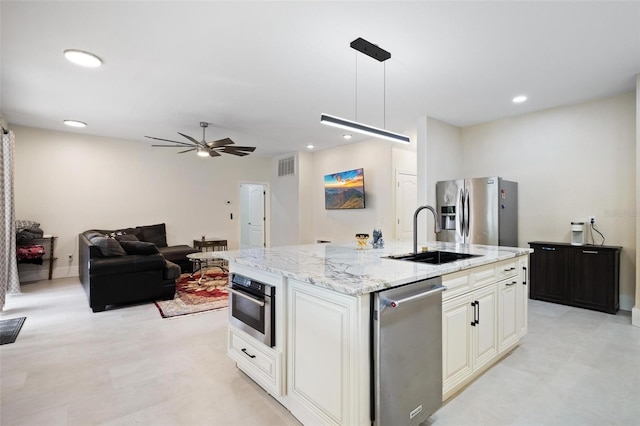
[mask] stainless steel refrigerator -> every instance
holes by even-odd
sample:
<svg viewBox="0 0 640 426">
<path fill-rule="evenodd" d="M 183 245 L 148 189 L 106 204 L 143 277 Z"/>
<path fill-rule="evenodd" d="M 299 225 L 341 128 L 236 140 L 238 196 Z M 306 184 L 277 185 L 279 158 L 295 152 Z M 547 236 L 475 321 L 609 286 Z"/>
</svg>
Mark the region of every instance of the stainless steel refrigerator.
<svg viewBox="0 0 640 426">
<path fill-rule="evenodd" d="M 476 244 L 514 246 L 518 246 L 518 225 L 517 216 L 518 204 L 517 183 L 505 180 L 499 177 L 484 177 L 436 182 L 436 207 L 443 230 L 437 236 L 437 240 L 467 244 Z"/>
</svg>

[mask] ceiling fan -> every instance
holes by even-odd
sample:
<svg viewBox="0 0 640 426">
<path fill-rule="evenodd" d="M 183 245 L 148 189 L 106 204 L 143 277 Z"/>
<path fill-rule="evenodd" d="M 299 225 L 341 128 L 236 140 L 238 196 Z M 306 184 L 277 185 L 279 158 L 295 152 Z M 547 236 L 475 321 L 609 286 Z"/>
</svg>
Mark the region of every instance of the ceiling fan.
<svg viewBox="0 0 640 426">
<path fill-rule="evenodd" d="M 198 156 L 207 156 L 214 157 L 221 156 L 221 153 L 230 154 L 238 156 L 246 156 L 251 152 L 255 151 L 256 147 L 242 146 L 230 146 L 235 144 L 230 138 L 226 138 L 215 141 L 206 142 L 205 137 L 205 131 L 209 123 L 200 121 L 200 125 L 203 129 L 202 141 L 198 141 L 194 138 L 179 132 L 177 133 L 191 142 L 184 142 L 171 140 L 148 136 L 144 137 L 156 140 L 174 143 L 174 145 L 152 145 L 152 147 L 188 148 L 177 153 L 180 154 L 196 150 Z"/>
</svg>

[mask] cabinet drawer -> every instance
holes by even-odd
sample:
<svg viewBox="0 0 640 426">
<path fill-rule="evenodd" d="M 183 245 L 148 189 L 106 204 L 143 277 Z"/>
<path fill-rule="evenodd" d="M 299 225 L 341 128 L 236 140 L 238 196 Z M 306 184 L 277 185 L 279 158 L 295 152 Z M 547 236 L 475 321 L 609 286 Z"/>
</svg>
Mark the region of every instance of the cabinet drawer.
<svg viewBox="0 0 640 426">
<path fill-rule="evenodd" d="M 448 289 L 443 292 L 443 300 L 447 300 L 459 295 L 465 293 L 469 291 L 471 287 L 469 273 L 465 271 L 443 276 L 442 285 Z"/>
<path fill-rule="evenodd" d="M 473 286 L 475 288 L 479 288 L 492 283 L 495 283 L 496 279 L 496 269 L 495 265 L 491 265 L 487 266 L 484 266 L 474 269 L 471 274 Z"/>
<path fill-rule="evenodd" d="M 512 260 L 499 263 L 495 268 L 495 274 L 497 280 L 501 280 L 512 277 L 517 276 L 519 272 L 517 266 L 517 259 Z"/>
<path fill-rule="evenodd" d="M 283 379 L 282 381 L 281 355 L 258 342 L 254 342 L 251 337 L 229 326 L 228 347 L 228 354 L 238 365 L 245 372 L 264 387 L 278 396 L 283 396 L 282 387 Z"/>
</svg>

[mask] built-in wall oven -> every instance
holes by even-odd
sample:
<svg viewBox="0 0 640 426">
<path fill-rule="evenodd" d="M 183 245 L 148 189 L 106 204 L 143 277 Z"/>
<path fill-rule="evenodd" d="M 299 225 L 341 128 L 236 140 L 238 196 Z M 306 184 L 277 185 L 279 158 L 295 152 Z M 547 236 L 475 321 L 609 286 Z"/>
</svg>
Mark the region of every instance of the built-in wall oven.
<svg viewBox="0 0 640 426">
<path fill-rule="evenodd" d="M 269 347 L 275 346 L 275 312 L 276 306 L 275 287 L 238 274 L 232 274 L 229 286 L 229 321 L 232 326 L 242 330 Z"/>
</svg>

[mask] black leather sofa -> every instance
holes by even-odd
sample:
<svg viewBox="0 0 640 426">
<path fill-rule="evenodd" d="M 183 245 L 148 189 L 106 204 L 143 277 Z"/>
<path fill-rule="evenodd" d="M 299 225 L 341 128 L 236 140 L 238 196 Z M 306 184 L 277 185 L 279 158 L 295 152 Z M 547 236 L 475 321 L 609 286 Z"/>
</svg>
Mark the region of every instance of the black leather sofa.
<svg viewBox="0 0 640 426">
<path fill-rule="evenodd" d="M 79 234 L 79 271 L 80 279 L 89 299 L 89 304 L 93 312 L 103 311 L 107 305 L 123 304 L 150 300 L 169 299 L 173 298 L 175 293 L 175 283 L 181 272 L 191 272 L 192 264 L 185 255 L 199 251 L 187 246 L 167 246 L 165 223 L 117 230 L 89 230 Z"/>
</svg>

